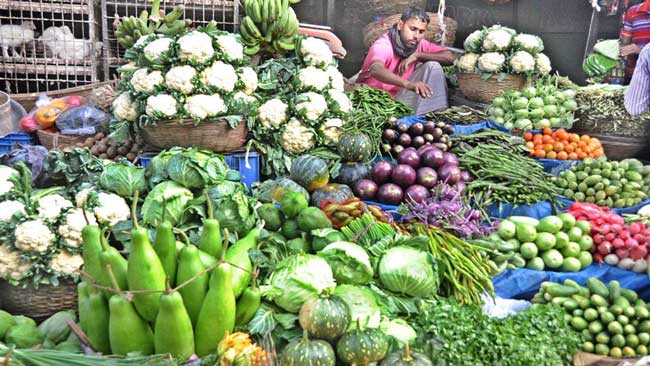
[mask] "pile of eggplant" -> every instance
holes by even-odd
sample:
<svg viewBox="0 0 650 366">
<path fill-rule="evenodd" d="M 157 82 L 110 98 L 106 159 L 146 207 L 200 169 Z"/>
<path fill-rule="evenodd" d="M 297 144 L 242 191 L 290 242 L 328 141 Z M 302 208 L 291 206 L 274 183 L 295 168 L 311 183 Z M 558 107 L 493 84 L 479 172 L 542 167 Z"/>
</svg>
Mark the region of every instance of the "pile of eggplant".
<svg viewBox="0 0 650 366">
<path fill-rule="evenodd" d="M 410 126 L 406 123 L 394 120 L 391 125 L 383 131 L 382 140 L 383 138 L 383 148 L 385 152 L 395 156 L 399 155 L 405 148 L 412 147 L 417 149 L 425 145 L 432 145 L 441 150 L 446 151 L 450 149 L 452 145 L 449 135 L 453 134 L 454 128 L 444 122 L 429 121 L 412 123 Z"/>
</svg>

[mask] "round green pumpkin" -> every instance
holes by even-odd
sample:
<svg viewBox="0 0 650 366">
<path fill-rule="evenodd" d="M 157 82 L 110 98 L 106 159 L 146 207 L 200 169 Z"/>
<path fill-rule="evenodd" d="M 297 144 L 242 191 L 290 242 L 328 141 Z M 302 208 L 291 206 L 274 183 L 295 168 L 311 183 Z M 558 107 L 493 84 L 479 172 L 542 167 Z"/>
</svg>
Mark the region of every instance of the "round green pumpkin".
<svg viewBox="0 0 650 366">
<path fill-rule="evenodd" d="M 334 341 L 344 334 L 351 320 L 351 314 L 348 305 L 339 297 L 335 295 L 324 294 L 320 296 L 314 296 L 309 299 L 302 305 L 299 315 L 299 321 L 301 328 L 308 331 L 313 337 L 330 341 Z"/>
<path fill-rule="evenodd" d="M 310 192 L 322 187 L 326 186 L 329 181 L 329 170 L 325 160 L 315 156 L 309 155 L 302 155 L 294 160 L 290 169 L 291 179 L 299 184 Z"/>
<path fill-rule="evenodd" d="M 326 199 L 339 203 L 343 202 L 348 199 L 354 197 L 352 190 L 348 186 L 343 184 L 331 183 L 322 188 L 320 188 L 312 192 L 310 204 L 316 207 L 320 207 L 322 201 Z"/>
<path fill-rule="evenodd" d="M 308 202 L 310 198 L 310 196 L 306 189 L 296 182 L 288 178 L 282 177 L 277 179 L 264 181 L 256 192 L 256 196 L 260 202 L 266 203 L 281 202 L 289 192 L 297 192 L 302 194 Z"/>
<path fill-rule="evenodd" d="M 426 356 L 419 353 L 411 352 L 408 343 L 403 351 L 399 351 L 388 355 L 380 364 L 380 366 L 434 366 L 430 359 Z"/>
<path fill-rule="evenodd" d="M 336 357 L 331 345 L 325 341 L 321 340 L 309 340 L 307 331 L 304 331 L 304 336 L 300 339 L 294 340 L 285 347 L 280 356 L 280 365 L 287 366 L 335 366 L 336 362 Z"/>
<path fill-rule="evenodd" d="M 338 150 L 344 162 L 365 162 L 371 157 L 373 149 L 371 139 L 366 135 L 362 133 L 346 133 L 341 136 L 338 145 Z"/>
<path fill-rule="evenodd" d="M 338 340 L 336 349 L 339 359 L 348 365 L 355 366 L 364 366 L 370 363 L 380 361 L 386 356 L 388 349 L 388 341 L 386 336 L 380 329 L 361 329 L 360 320 L 357 320 L 357 328 L 347 332 Z"/>
<path fill-rule="evenodd" d="M 339 175 L 337 178 L 338 182 L 349 186 L 353 186 L 358 181 L 362 179 L 368 179 L 371 174 L 371 168 L 369 164 L 363 163 L 346 163 L 342 165 L 339 171 Z"/>
</svg>

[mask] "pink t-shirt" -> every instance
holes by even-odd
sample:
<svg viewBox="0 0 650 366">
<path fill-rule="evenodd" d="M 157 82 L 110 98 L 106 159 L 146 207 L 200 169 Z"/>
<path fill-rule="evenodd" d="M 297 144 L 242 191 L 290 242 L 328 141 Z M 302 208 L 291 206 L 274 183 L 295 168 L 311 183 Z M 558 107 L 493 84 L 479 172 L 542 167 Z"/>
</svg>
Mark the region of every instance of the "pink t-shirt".
<svg viewBox="0 0 650 366">
<path fill-rule="evenodd" d="M 397 74 L 397 70 L 398 66 L 402 60 L 397 55 L 394 51 L 388 32 L 375 41 L 370 48 L 363 64 L 361 73 L 356 82 L 366 84 L 372 87 L 382 89 L 388 92 L 394 97 L 400 89 L 400 87 L 382 82 L 370 76 L 369 66 L 376 61 L 381 61 L 390 72 Z M 429 53 L 435 53 L 447 50 L 446 48 L 437 45 L 424 39 L 419 42 L 416 52 Z M 407 81 L 413 73 L 417 63 L 413 62 L 403 74 L 399 76 Z"/>
</svg>

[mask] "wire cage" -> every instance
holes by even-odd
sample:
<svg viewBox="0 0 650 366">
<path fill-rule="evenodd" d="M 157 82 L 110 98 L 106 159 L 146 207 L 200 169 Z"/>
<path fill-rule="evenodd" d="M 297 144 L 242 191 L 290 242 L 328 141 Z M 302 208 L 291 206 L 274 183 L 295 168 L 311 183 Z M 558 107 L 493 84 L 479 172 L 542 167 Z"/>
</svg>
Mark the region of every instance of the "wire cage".
<svg viewBox="0 0 650 366">
<path fill-rule="evenodd" d="M 151 0 L 101 0 L 102 28 L 102 38 L 104 42 L 103 58 L 104 72 L 104 80 L 116 79 L 116 69 L 127 62 L 123 58 L 125 49 L 118 44 L 115 34 L 115 29 L 119 23 L 119 19 L 130 16 L 139 16 L 143 10 L 150 10 Z M 193 20 L 193 27 L 206 24 L 214 20 L 220 29 L 231 32 L 239 31 L 239 0 L 161 0 L 160 9 L 166 13 L 170 11 L 177 5 L 183 4 L 184 8 L 184 18 Z"/>
<path fill-rule="evenodd" d="M 0 0 L 0 90 L 10 93 L 37 93 L 89 84 L 99 80 L 102 48 L 100 38 L 98 12 L 99 6 L 96 0 Z"/>
</svg>

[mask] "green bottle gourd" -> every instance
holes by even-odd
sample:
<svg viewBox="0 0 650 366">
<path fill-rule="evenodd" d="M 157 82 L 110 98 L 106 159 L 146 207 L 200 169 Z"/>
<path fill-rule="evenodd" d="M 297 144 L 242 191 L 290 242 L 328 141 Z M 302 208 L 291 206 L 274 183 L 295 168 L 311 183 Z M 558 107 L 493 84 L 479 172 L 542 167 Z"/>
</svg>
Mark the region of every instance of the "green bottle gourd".
<svg viewBox="0 0 650 366">
<path fill-rule="evenodd" d="M 154 336 L 155 354 L 170 353 L 174 358 L 179 358 L 184 361 L 194 354 L 194 337 L 192 325 L 190 318 L 184 306 L 182 296 L 177 292 L 172 292 L 161 295 L 159 312 L 156 318 L 154 330 Z"/>
<path fill-rule="evenodd" d="M 193 281 L 180 289 L 178 289 L 183 299 L 184 304 L 190 318 L 193 326 L 195 326 L 203 303 L 208 290 L 209 275 L 206 273 L 197 278 Z M 178 283 L 181 284 L 202 272 L 205 268 L 200 259 L 199 253 L 199 249 L 192 245 L 187 245 L 180 252 L 177 276 Z"/>
<path fill-rule="evenodd" d="M 148 324 L 138 313 L 132 303 L 130 303 L 124 295 L 120 294 L 111 297 L 109 301 L 109 310 L 110 314 L 109 323 L 109 332 L 110 346 L 113 353 L 119 355 L 126 355 L 131 352 L 139 352 L 144 355 L 151 355 L 154 351 L 153 332 Z"/>
<path fill-rule="evenodd" d="M 207 191 L 205 195 L 208 212 L 208 219 L 203 221 L 202 234 L 199 243 L 199 248 L 205 252 L 216 258 L 220 258 L 222 249 L 222 241 L 220 225 L 219 221 L 214 218 L 213 208 Z"/>
<path fill-rule="evenodd" d="M 87 332 L 87 320 L 90 315 L 88 305 L 89 307 L 89 286 L 87 282 L 81 281 L 77 286 L 77 290 L 79 322 L 81 329 L 85 332 Z"/>
<path fill-rule="evenodd" d="M 102 270 L 99 283 L 103 286 L 108 287 L 113 287 L 108 268 L 109 266 L 117 282 L 119 289 L 125 291 L 128 289 L 128 281 L 127 277 L 128 267 L 128 261 L 121 255 L 117 249 L 109 245 L 104 235 L 101 240 L 103 251 L 99 254 L 99 259 Z M 108 291 L 104 291 L 105 298 L 109 299 L 115 293 Z"/>
<path fill-rule="evenodd" d="M 87 225 L 82 230 L 82 240 L 83 246 L 82 255 L 84 262 L 84 270 L 94 281 L 99 282 L 102 275 L 102 272 L 99 260 L 99 256 L 102 251 L 101 244 L 101 229 L 95 225 Z"/>
<path fill-rule="evenodd" d="M 85 330 L 86 334 L 90 340 L 91 345 L 94 350 L 105 355 L 110 354 L 109 327 L 109 310 L 104 296 L 102 292 L 97 291 L 89 296 L 88 307 L 90 314 L 87 319 L 87 330 Z"/>
<path fill-rule="evenodd" d="M 142 290 L 152 290 L 161 292 L 165 290 L 165 271 L 159 258 L 152 246 L 148 238 L 148 233 L 146 229 L 139 227 L 136 214 L 135 206 L 138 200 L 138 195 L 136 191 L 132 212 L 134 227 L 131 233 L 131 251 L 128 260 L 128 269 L 127 274 L 129 290 L 133 291 Z M 159 307 L 160 297 L 160 293 L 153 293 L 149 294 L 135 294 L 133 297 L 133 302 L 138 312 L 143 318 L 149 322 L 155 321 L 156 315 Z"/>
<path fill-rule="evenodd" d="M 168 221 L 164 221 L 157 226 L 154 241 L 154 248 L 161 262 L 167 277 L 171 286 L 175 286 L 178 257 L 178 253 L 176 249 L 176 240 L 173 231 L 173 226 Z M 165 211 L 163 209 L 163 217 Z"/>
<path fill-rule="evenodd" d="M 218 260 L 214 257 L 203 251 L 199 249 L 198 252 L 199 252 L 199 256 L 204 267 L 208 268 L 214 265 Z M 176 241 L 176 245 L 177 251 L 179 254 L 186 245 L 180 241 Z M 176 283 L 181 283 L 178 279 Z"/>
<path fill-rule="evenodd" d="M 231 247 L 226 252 L 226 261 L 240 268 L 232 267 L 232 285 L 235 297 L 239 297 L 251 281 L 251 272 L 253 267 L 248 252 L 257 246 L 258 238 L 260 234 L 260 229 L 256 227 L 251 230 L 247 235 L 239 240 Z"/>
<path fill-rule="evenodd" d="M 236 300 L 233 292 L 232 281 L 232 270 L 230 264 L 223 262 L 213 271 L 210 280 L 210 287 L 200 311 L 195 331 L 195 345 L 197 355 L 201 357 L 217 351 L 218 346 L 226 333 L 232 333 L 235 325 L 236 305 Z"/>
<path fill-rule="evenodd" d="M 256 285 L 255 280 L 253 280 L 253 285 L 245 289 L 236 304 L 236 319 L 235 326 L 246 326 L 254 316 L 261 304 L 261 291 Z"/>
</svg>

